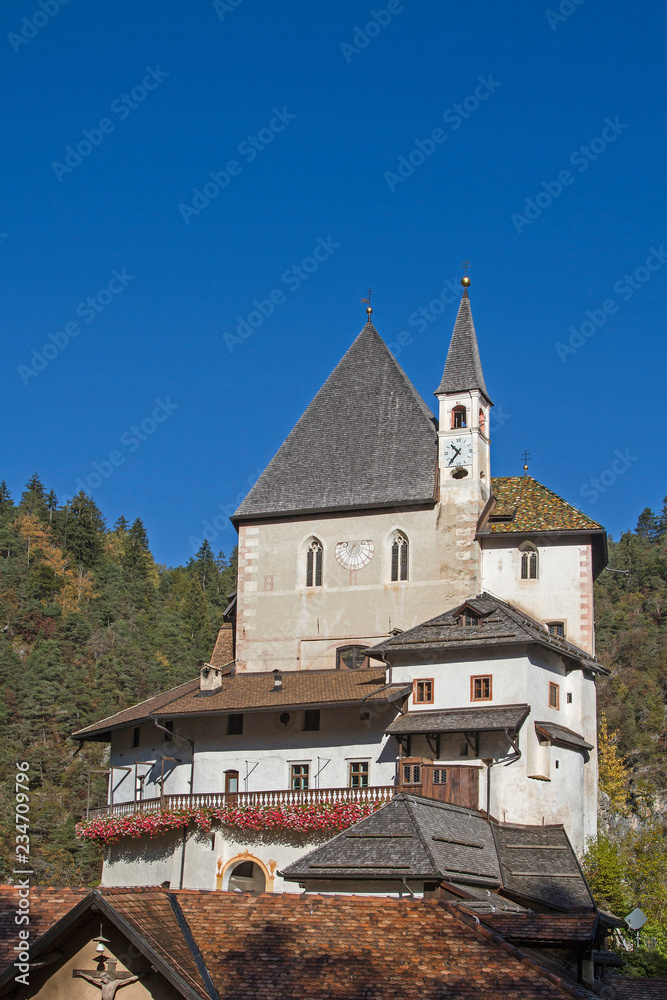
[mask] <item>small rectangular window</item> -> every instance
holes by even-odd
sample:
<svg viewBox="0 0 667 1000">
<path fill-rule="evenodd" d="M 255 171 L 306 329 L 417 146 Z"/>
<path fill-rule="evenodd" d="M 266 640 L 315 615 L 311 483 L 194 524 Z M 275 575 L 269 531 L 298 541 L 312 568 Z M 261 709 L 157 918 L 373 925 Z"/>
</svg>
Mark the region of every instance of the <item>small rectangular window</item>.
<svg viewBox="0 0 667 1000">
<path fill-rule="evenodd" d="M 566 697 L 566 701 L 568 704 L 572 704 L 573 700 L 573 696 L 571 692 L 567 692 Z"/>
<path fill-rule="evenodd" d="M 548 630 L 550 634 L 556 637 L 561 638 L 565 638 L 565 628 L 563 622 L 552 622 L 548 624 Z"/>
<path fill-rule="evenodd" d="M 492 700 L 492 676 L 471 676 L 471 701 Z"/>
<path fill-rule="evenodd" d="M 313 710 L 305 710 L 303 716 L 303 720 L 302 731 L 319 731 L 320 727 L 320 709 L 315 709 Z"/>
<path fill-rule="evenodd" d="M 171 720 L 164 722 L 164 728 L 169 732 L 165 732 L 163 738 L 163 742 L 169 742 L 174 731 L 174 722 Z"/>
<path fill-rule="evenodd" d="M 368 762 L 350 762 L 349 785 L 352 788 L 363 788 L 368 787 L 369 781 L 369 766 Z"/>
<path fill-rule="evenodd" d="M 409 764 L 407 765 L 403 765 L 402 769 L 403 777 L 403 784 L 407 785 L 410 784 L 414 784 L 421 785 L 421 765 L 417 764 Z"/>
<path fill-rule="evenodd" d="M 447 782 L 447 769 L 443 768 L 434 768 L 433 773 L 433 784 L 445 785 Z"/>
<path fill-rule="evenodd" d="M 464 757 L 469 756 L 470 745 L 466 742 L 465 742 L 460 744 L 459 752 L 459 756 Z"/>
<path fill-rule="evenodd" d="M 133 734 L 132 747 L 135 748 L 139 747 L 141 743 L 141 728 L 138 726 L 133 728 Z"/>
<path fill-rule="evenodd" d="M 241 735 L 243 732 L 243 714 L 234 714 L 228 716 L 227 723 L 227 735 Z"/>
<path fill-rule="evenodd" d="M 559 709 L 559 685 L 550 681 L 549 686 L 549 708 Z"/>
<path fill-rule="evenodd" d="M 309 764 L 293 764 L 291 767 L 291 788 L 298 791 L 307 790 L 309 786 Z"/>
<path fill-rule="evenodd" d="M 425 680 L 415 680 L 413 683 L 413 701 L 420 704 L 433 703 L 433 679 L 429 679 Z"/>
</svg>

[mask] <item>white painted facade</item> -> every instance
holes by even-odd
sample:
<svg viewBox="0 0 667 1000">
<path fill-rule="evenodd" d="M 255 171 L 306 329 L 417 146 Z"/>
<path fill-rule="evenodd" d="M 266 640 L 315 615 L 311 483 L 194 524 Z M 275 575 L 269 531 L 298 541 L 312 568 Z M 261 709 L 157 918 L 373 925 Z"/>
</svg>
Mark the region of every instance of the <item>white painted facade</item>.
<svg viewBox="0 0 667 1000">
<path fill-rule="evenodd" d="M 235 657 L 237 673 L 336 670 L 338 649 L 351 645 L 370 646 L 443 613 L 486 590 L 543 623 L 562 622 L 567 640 L 594 653 L 592 539 L 587 533 L 477 533 L 491 496 L 489 401 L 479 389 L 439 394 L 438 483 L 433 503 L 420 506 L 261 518 L 240 522 Z M 449 765 L 473 767 L 479 770 L 479 808 L 486 809 L 488 774 L 490 815 L 511 823 L 563 823 L 578 854 L 596 830 L 597 754 L 550 744 L 536 735 L 534 721 L 556 722 L 596 745 L 596 701 L 594 677 L 552 650 L 531 645 L 485 648 L 483 653 L 452 652 L 447 659 L 390 668 L 391 682 L 433 679 L 434 700 L 426 706 L 408 698 L 407 711 L 480 707 L 471 698 L 471 676 L 492 676 L 492 695 L 484 706 L 527 704 L 531 710 L 518 735 L 519 759 L 503 766 L 502 759 L 512 750 L 504 733 L 480 733 L 477 759 L 461 734 L 440 740 L 440 761 Z M 228 736 L 224 714 L 173 719 L 175 738 L 164 741 L 162 731 L 147 723 L 141 727 L 140 746 L 133 746 L 133 724 L 112 734 L 111 757 L 113 804 L 160 796 L 161 766 L 165 768 L 164 795 L 224 793 L 227 771 L 239 772 L 239 793 L 290 790 L 293 764 L 308 764 L 310 789 L 344 789 L 350 787 L 350 763 L 367 762 L 370 787 L 395 784 L 400 745 L 384 731 L 400 710 L 398 705 L 338 707 L 321 705 L 319 732 L 305 732 L 298 708 L 290 728 L 278 727 L 275 712 L 244 712 L 243 735 Z M 247 833 L 221 827 L 208 835 L 188 832 L 184 853 L 181 833 L 155 839 L 125 840 L 107 850 L 103 880 L 108 885 L 173 884 L 196 888 L 229 888 L 235 865 L 251 859 L 256 866 L 253 885 L 294 892 L 275 873 L 326 837 L 295 834 Z M 409 543 L 407 579 L 391 581 L 391 545 L 398 533 Z M 355 570 L 344 567 L 335 552 L 341 542 L 365 542 L 366 563 Z M 307 549 L 315 540 L 322 548 L 322 583 L 307 585 Z M 536 579 L 521 579 L 521 546 L 534 544 L 539 561 Z M 425 739 L 414 737 L 410 754 L 433 760 L 434 752 Z M 549 704 L 549 682 L 558 684 L 559 708 Z"/>
</svg>

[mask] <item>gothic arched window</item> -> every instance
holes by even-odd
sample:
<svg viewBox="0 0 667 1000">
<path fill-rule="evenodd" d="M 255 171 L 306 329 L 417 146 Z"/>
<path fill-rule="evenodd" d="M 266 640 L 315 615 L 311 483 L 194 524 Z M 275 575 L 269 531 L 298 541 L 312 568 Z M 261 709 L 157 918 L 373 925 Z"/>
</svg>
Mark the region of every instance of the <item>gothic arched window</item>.
<svg viewBox="0 0 667 1000">
<path fill-rule="evenodd" d="M 538 579 L 538 553 L 536 548 L 531 542 L 526 542 L 520 547 L 521 557 L 521 579 Z"/>
<path fill-rule="evenodd" d="M 319 539 L 313 538 L 308 545 L 306 556 L 306 587 L 318 587 L 322 586 L 323 547 Z"/>
<path fill-rule="evenodd" d="M 409 544 L 406 536 L 399 532 L 396 532 L 393 538 L 391 549 L 391 582 L 408 581 L 408 568 Z"/>
</svg>

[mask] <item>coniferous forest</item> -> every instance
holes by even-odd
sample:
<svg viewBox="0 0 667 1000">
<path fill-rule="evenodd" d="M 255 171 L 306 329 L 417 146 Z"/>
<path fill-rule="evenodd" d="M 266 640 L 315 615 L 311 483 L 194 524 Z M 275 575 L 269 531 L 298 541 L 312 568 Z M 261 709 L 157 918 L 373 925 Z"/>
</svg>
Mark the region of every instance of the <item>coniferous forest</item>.
<svg viewBox="0 0 667 1000">
<path fill-rule="evenodd" d="M 210 657 L 229 594 L 235 589 L 236 555 L 215 554 L 206 541 L 184 567 L 170 568 L 155 564 L 141 519 L 129 523 L 122 517 L 110 527 L 92 498 L 81 492 L 63 505 L 34 474 L 20 498 L 12 499 L 4 482 L 0 486 L 0 714 L 3 738 L 0 747 L 0 879 L 11 881 L 14 845 L 13 776 L 17 761 L 29 762 L 31 859 L 37 884 L 97 884 L 101 869 L 101 851 L 93 842 L 76 840 L 74 828 L 85 807 L 89 772 L 106 765 L 106 745 L 88 743 L 78 754 L 70 733 L 195 676 L 199 664 Z M 600 834 L 585 858 L 586 869 L 601 905 L 623 914 L 640 904 L 649 917 L 654 944 L 667 956 L 667 936 L 663 930 L 667 909 L 667 855 L 665 832 L 667 794 L 667 502 L 660 513 L 644 510 L 635 529 L 610 542 L 610 566 L 596 583 L 597 656 L 613 673 L 599 683 L 601 812 Z M 92 776 L 95 797 L 103 793 L 104 777 Z"/>
</svg>

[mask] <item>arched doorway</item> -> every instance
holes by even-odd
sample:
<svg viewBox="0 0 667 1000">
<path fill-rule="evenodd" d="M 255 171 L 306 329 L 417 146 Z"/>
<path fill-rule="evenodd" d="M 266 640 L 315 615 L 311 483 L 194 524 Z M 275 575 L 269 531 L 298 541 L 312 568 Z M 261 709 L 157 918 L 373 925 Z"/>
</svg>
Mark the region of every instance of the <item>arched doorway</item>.
<svg viewBox="0 0 667 1000">
<path fill-rule="evenodd" d="M 251 860 L 247 860 L 231 865 L 226 873 L 226 890 L 236 892 L 253 892 L 257 893 L 266 891 L 266 878 L 263 870 L 258 864 Z"/>
</svg>

